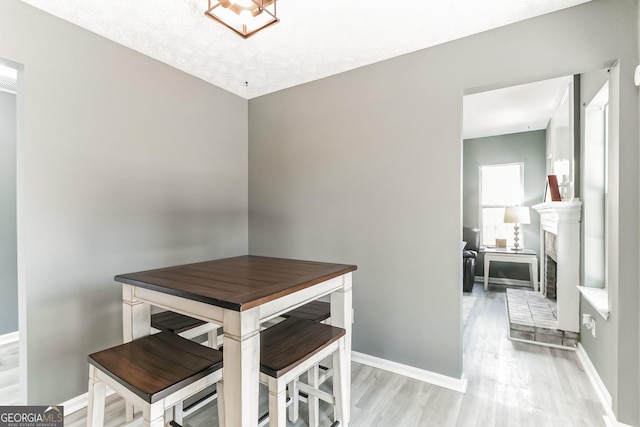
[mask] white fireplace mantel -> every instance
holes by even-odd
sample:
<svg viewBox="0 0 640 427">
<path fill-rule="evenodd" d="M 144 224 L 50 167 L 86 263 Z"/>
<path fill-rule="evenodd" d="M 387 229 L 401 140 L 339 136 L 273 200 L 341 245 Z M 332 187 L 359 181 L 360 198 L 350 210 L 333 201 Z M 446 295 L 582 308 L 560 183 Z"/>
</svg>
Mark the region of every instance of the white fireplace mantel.
<svg viewBox="0 0 640 427">
<path fill-rule="evenodd" d="M 558 227 L 559 223 L 579 223 L 581 218 L 581 212 L 582 202 L 578 200 L 569 201 L 547 202 L 534 205 L 531 207 L 540 214 L 540 222 L 543 229 L 554 234 L 558 234 Z"/>
<path fill-rule="evenodd" d="M 580 293 L 577 287 L 580 283 L 580 226 L 582 203 L 578 200 L 570 201 L 546 202 L 532 206 L 540 215 L 541 266 L 544 266 L 546 249 L 545 247 L 544 230 L 556 235 L 556 252 L 558 268 L 556 289 L 557 297 L 557 313 L 558 329 L 566 331 L 579 332 L 579 309 Z M 541 273 L 541 289 L 546 289 L 545 276 Z"/>
</svg>

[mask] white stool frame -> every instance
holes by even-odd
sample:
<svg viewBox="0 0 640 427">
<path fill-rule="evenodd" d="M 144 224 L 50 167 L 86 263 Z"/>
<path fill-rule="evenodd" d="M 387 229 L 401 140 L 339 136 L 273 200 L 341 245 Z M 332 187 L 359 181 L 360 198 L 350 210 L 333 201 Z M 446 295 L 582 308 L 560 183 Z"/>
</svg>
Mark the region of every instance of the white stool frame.
<svg viewBox="0 0 640 427">
<path fill-rule="evenodd" d="M 270 427 L 285 427 L 287 422 L 286 412 L 286 385 L 298 379 L 305 371 L 313 371 L 321 361 L 330 356 L 333 358 L 333 395 L 319 390 L 313 386 L 297 381 L 296 388 L 303 391 L 309 395 L 328 402 L 334 406 L 334 421 L 339 421 L 343 427 L 348 427 L 348 422 L 345 418 L 348 387 L 347 368 L 346 370 L 345 335 L 302 362 L 279 378 L 275 378 L 261 372 L 260 381 L 269 387 L 269 411 Z M 312 410 L 310 405 L 310 427 L 317 427 L 317 408 L 315 412 L 315 421 L 311 415 Z M 310 375 L 312 383 L 317 383 L 317 375 Z"/>
<path fill-rule="evenodd" d="M 89 399 L 87 410 L 87 427 L 103 427 L 106 395 L 106 386 L 108 386 L 125 399 L 125 402 L 142 409 L 143 427 L 163 427 L 169 420 L 165 419 L 165 412 L 197 393 L 212 385 L 220 382 L 222 378 L 222 368 L 196 381 L 153 403 L 149 403 L 122 384 L 97 367 L 90 363 L 88 395 Z M 220 426 L 224 426 L 224 411 L 219 411 Z M 132 421 L 127 418 L 127 422 Z"/>
</svg>

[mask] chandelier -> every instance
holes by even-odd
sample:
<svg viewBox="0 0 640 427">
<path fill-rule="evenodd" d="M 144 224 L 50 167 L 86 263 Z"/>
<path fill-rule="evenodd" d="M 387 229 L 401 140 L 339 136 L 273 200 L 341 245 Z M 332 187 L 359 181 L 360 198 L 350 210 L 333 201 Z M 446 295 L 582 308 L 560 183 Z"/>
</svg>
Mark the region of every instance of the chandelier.
<svg viewBox="0 0 640 427">
<path fill-rule="evenodd" d="M 259 31 L 272 25 L 280 21 L 276 15 L 276 0 L 208 0 L 208 8 L 205 13 L 205 15 L 227 27 L 245 39 L 255 34 Z"/>
</svg>

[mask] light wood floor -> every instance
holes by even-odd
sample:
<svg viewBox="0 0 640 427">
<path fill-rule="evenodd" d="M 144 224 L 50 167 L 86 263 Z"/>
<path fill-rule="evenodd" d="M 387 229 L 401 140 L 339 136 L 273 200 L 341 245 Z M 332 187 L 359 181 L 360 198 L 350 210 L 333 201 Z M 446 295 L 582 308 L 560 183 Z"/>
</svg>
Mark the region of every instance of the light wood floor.
<svg viewBox="0 0 640 427">
<path fill-rule="evenodd" d="M 19 403 L 19 383 L 18 356 L 19 354 L 18 341 L 0 346 L 0 405 L 14 405 Z"/>
<path fill-rule="evenodd" d="M 352 427 L 386 427 L 437 426 L 482 427 L 497 426 L 520 427 L 588 427 L 605 425 L 602 418 L 604 412 L 574 352 L 509 341 L 506 332 L 505 307 L 505 293 L 498 291 L 483 292 L 480 285 L 475 285 L 473 294 L 477 299 L 466 323 L 464 334 L 464 364 L 469 383 L 467 392 L 463 394 L 355 363 L 352 368 Z M 213 405 L 197 412 L 186 420 L 185 425 L 192 427 L 217 426 L 217 408 Z M 106 423 L 109 427 L 117 425 L 124 419 L 124 406 L 121 399 L 115 397 L 109 398 Z M 87 413 L 83 410 L 66 416 L 65 427 L 85 426 Z M 328 406 L 322 406 L 321 423 L 323 427 L 329 426 L 331 413 Z M 300 421 L 290 426 L 305 426 L 306 412 L 302 403 Z M 262 393 L 261 407 L 266 408 L 266 393 Z"/>
</svg>

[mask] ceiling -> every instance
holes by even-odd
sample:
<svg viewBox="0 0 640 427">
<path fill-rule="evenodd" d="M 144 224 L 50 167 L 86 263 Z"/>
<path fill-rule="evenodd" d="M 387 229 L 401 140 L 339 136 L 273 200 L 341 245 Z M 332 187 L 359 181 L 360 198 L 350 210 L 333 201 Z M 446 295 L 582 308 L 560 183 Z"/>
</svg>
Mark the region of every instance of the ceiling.
<svg viewBox="0 0 640 427">
<path fill-rule="evenodd" d="M 277 0 L 277 11 L 281 22 L 245 40 L 203 15 L 208 0 L 21 0 L 29 4 L 245 98 L 249 99 L 487 30 L 583 3 L 589 0 L 409 0 L 399 2 L 382 0 Z"/>
<path fill-rule="evenodd" d="M 473 94 L 465 96 L 463 102 L 463 139 L 475 138 L 546 129 L 550 119 L 557 109 L 568 87 L 572 80 L 572 76 L 563 77 Z"/>
</svg>

